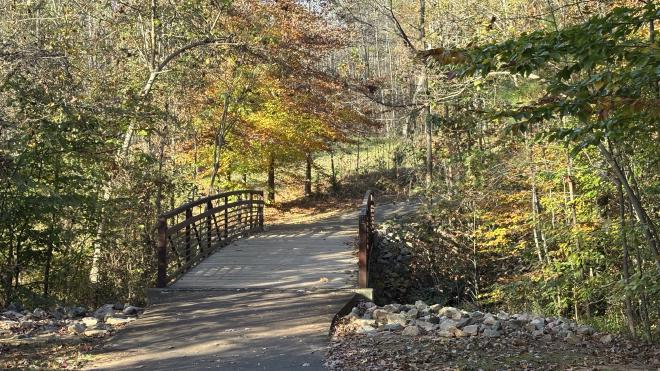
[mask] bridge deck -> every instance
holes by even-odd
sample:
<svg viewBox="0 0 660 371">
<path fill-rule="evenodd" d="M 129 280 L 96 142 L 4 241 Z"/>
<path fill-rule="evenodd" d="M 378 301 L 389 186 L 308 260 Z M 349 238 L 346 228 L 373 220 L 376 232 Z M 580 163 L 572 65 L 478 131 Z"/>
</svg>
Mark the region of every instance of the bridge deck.
<svg viewBox="0 0 660 371">
<path fill-rule="evenodd" d="M 238 288 L 255 289 L 260 288 L 297 289 L 323 289 L 356 288 L 357 267 L 351 246 L 352 240 L 355 236 L 355 229 L 349 226 L 327 225 L 312 225 L 308 226 L 294 226 L 289 229 L 280 228 L 237 241 L 213 254 L 187 273 L 170 287 L 176 289 L 217 289 Z"/>
</svg>

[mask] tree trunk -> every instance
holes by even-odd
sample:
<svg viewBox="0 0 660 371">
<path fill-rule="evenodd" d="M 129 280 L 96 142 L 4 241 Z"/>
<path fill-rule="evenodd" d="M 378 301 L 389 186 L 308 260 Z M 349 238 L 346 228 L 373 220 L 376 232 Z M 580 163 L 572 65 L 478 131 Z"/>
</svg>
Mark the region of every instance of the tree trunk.
<svg viewBox="0 0 660 371">
<path fill-rule="evenodd" d="M 633 209 L 638 220 L 642 226 L 645 237 L 648 245 L 655 258 L 656 269 L 660 272 L 660 253 L 657 244 L 658 237 L 653 224 L 646 211 L 642 205 L 639 196 L 635 193 L 621 167 L 612 154 L 603 144 L 599 144 L 598 148 L 603 156 L 609 163 L 616 177 L 618 178 L 627 194 Z"/>
<path fill-rule="evenodd" d="M 433 149 L 432 134 L 432 128 L 431 111 L 429 103 L 427 102 L 422 110 L 422 122 L 424 125 L 426 144 L 426 153 L 425 180 L 427 188 L 431 186 L 432 180 L 433 165 L 432 156 Z M 424 0 L 419 0 L 419 21 L 418 25 L 419 31 L 419 35 L 418 39 L 423 51 L 427 49 L 425 37 L 426 17 L 425 19 L 426 1 Z M 421 73 L 417 93 L 421 93 L 423 100 L 428 101 L 429 90 L 428 73 L 426 64 L 425 62 L 421 69 Z"/>
<path fill-rule="evenodd" d="M 305 190 L 304 188 L 305 196 L 309 198 L 312 194 L 312 173 L 313 159 L 311 153 L 307 153 L 306 158 L 305 184 Z"/>
<path fill-rule="evenodd" d="M 619 208 L 621 246 L 623 251 L 623 265 L 622 263 L 624 281 L 627 287 L 630 282 L 630 277 L 629 264 L 630 260 L 629 255 L 629 251 L 626 234 L 625 202 L 625 199 L 621 183 L 617 179 L 617 190 L 620 207 Z M 636 333 L 636 327 L 634 315 L 634 312 L 629 294 L 626 293 L 624 297 L 625 312 L 628 326 L 630 332 L 634 337 Z"/>
<path fill-rule="evenodd" d="M 330 151 L 331 167 L 331 186 L 333 191 L 336 192 L 338 191 L 338 186 L 335 168 L 334 155 L 334 151 Z"/>
<path fill-rule="evenodd" d="M 273 155 L 271 154 L 269 158 L 268 165 L 268 178 L 267 182 L 268 192 L 268 200 L 272 203 L 275 199 L 275 160 Z"/>
</svg>

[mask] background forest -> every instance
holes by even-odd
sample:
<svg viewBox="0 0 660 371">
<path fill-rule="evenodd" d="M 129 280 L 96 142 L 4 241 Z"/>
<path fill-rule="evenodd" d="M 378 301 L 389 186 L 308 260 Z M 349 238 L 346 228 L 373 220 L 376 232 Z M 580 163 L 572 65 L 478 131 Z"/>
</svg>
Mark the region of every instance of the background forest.
<svg viewBox="0 0 660 371">
<path fill-rule="evenodd" d="M 411 222 L 390 227 L 412 245 L 414 271 L 426 272 L 417 296 L 436 301 L 551 313 L 648 338 L 657 337 L 660 314 L 659 191 L 660 59 L 656 29 L 660 12 L 652 1 L 510 0 L 468 1 L 421 0 L 249 1 L 44 1 L 0 2 L 0 307 L 16 301 L 41 305 L 55 303 L 99 303 L 109 298 L 140 300 L 154 279 L 154 230 L 157 214 L 200 195 L 233 188 L 267 189 L 270 200 L 328 195 L 353 198 L 370 186 L 385 192 L 414 193 L 424 196 L 425 204 Z"/>
</svg>

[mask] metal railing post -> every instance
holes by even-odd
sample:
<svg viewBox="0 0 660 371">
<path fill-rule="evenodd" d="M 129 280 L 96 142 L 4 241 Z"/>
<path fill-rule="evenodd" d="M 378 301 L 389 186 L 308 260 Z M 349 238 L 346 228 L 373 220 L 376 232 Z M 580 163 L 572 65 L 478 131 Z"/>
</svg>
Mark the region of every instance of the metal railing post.
<svg viewBox="0 0 660 371">
<path fill-rule="evenodd" d="M 186 246 L 185 253 L 185 258 L 186 262 L 189 262 L 191 257 L 191 226 L 189 223 L 186 227 L 185 232 L 185 242 Z M 189 208 L 185 211 L 186 218 L 186 222 L 190 220 L 192 217 L 192 210 L 193 209 Z"/>
<path fill-rule="evenodd" d="M 207 203 L 207 211 L 209 214 L 207 218 L 206 224 L 207 228 L 207 244 L 206 249 L 210 250 L 212 246 L 212 221 L 213 215 L 211 211 L 213 209 L 213 205 L 211 200 L 210 199 Z"/>
<path fill-rule="evenodd" d="M 254 227 L 253 211 L 254 207 L 254 202 L 253 195 L 251 192 L 249 195 L 249 219 L 250 231 L 252 231 Z"/>
<path fill-rule="evenodd" d="M 224 213 L 224 239 L 226 240 L 228 237 L 228 208 L 227 206 L 229 202 L 228 201 L 228 196 L 225 196 L 224 199 L 224 206 L 225 204 Z"/>
</svg>

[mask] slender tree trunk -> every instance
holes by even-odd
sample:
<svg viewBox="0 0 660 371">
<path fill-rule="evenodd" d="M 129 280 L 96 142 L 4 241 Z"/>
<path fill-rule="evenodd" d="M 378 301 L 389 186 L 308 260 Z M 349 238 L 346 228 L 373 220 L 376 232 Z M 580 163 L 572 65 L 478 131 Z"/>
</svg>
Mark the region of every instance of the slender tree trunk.
<svg viewBox="0 0 660 371">
<path fill-rule="evenodd" d="M 336 192 L 338 191 L 338 187 L 334 158 L 334 151 L 330 151 L 331 169 L 331 186 L 333 191 Z"/>
<path fill-rule="evenodd" d="M 626 286 L 628 286 L 630 282 L 630 271 L 629 264 L 630 260 L 629 253 L 629 249 L 626 234 L 625 202 L 625 199 L 621 183 L 617 179 L 617 193 L 620 206 L 619 207 L 620 231 L 621 246 L 623 251 L 623 276 Z M 624 300 L 625 310 L 629 331 L 634 337 L 636 333 L 636 327 L 634 315 L 634 312 L 629 294 L 625 293 Z"/>
<path fill-rule="evenodd" d="M 268 165 L 268 181 L 267 179 L 268 187 L 268 200 L 272 202 L 275 200 L 275 160 L 273 155 L 272 154 L 269 156 Z"/>
<path fill-rule="evenodd" d="M 44 269 L 44 274 L 43 293 L 44 297 L 48 297 L 49 293 L 50 279 L 50 275 L 52 259 L 54 247 L 54 243 L 49 243 L 48 248 L 46 254 L 46 259 Z"/>
<path fill-rule="evenodd" d="M 660 273 L 660 252 L 657 245 L 658 238 L 654 226 L 645 209 L 642 205 L 639 197 L 632 188 L 623 170 L 612 154 L 603 144 L 599 144 L 599 149 L 604 158 L 608 161 L 615 175 L 621 183 L 630 201 L 632 207 L 638 220 L 642 226 L 643 232 L 647 241 L 649 248 L 653 254 L 655 260 L 656 268 Z"/>
<path fill-rule="evenodd" d="M 306 157 L 305 186 L 304 192 L 306 197 L 310 197 L 312 194 L 312 173 L 313 159 L 311 153 L 307 153 Z"/>
</svg>

